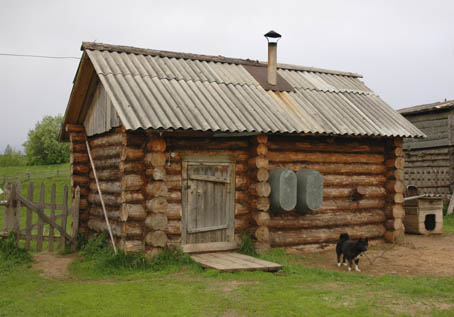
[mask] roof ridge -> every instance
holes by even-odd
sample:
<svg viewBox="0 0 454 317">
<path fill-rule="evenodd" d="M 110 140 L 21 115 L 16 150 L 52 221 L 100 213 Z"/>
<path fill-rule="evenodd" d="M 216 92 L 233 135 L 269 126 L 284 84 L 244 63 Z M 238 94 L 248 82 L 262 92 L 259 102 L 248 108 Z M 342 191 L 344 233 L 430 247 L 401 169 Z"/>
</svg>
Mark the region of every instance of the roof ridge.
<svg viewBox="0 0 454 317">
<path fill-rule="evenodd" d="M 364 91 L 352 89 L 345 88 L 331 89 L 308 88 L 301 87 L 296 87 L 294 88 L 299 89 L 311 91 L 325 92 L 330 93 L 348 93 L 361 95 L 374 96 L 379 97 L 379 95 L 373 92 L 368 91 Z"/>
<path fill-rule="evenodd" d="M 397 111 L 402 114 L 406 114 L 422 112 L 429 112 L 433 110 L 440 110 L 447 109 L 450 107 L 454 106 L 454 100 L 448 100 L 444 101 L 441 101 L 427 104 L 423 104 L 399 109 Z"/>
<path fill-rule="evenodd" d="M 221 63 L 225 63 L 258 66 L 265 66 L 268 64 L 262 61 L 247 59 L 233 58 L 221 56 L 207 55 L 187 53 L 162 50 L 140 48 L 129 46 L 114 45 L 110 44 L 93 42 L 82 42 L 81 50 L 92 50 L 116 52 L 122 52 L 131 54 L 157 56 L 172 58 L 189 59 L 194 60 L 209 61 Z M 299 71 L 304 71 L 322 73 L 358 78 L 362 78 L 362 75 L 355 73 L 311 67 L 288 64 L 282 64 L 278 63 L 278 68 L 283 69 Z"/>
</svg>

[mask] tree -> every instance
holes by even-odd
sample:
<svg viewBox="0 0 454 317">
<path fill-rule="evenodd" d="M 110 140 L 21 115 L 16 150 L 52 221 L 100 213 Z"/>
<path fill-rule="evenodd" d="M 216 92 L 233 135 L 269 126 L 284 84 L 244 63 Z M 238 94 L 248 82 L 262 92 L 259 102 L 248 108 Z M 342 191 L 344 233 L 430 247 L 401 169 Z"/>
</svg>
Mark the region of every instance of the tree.
<svg viewBox="0 0 454 317">
<path fill-rule="evenodd" d="M 69 161 L 69 143 L 62 143 L 57 140 L 61 124 L 63 119 L 61 115 L 57 116 L 45 116 L 42 120 L 37 122 L 34 129 L 29 131 L 28 134 L 27 140 L 24 144 L 27 162 L 30 165 L 40 165 L 64 163 Z"/>
<path fill-rule="evenodd" d="M 8 144 L 5 148 L 4 153 L 4 155 L 9 155 L 13 154 L 14 151 L 12 147 Z"/>
<path fill-rule="evenodd" d="M 5 149 L 3 155 L 0 155 L 0 166 L 21 166 L 25 165 L 25 157 L 20 150 L 16 150 L 8 144 Z"/>
</svg>

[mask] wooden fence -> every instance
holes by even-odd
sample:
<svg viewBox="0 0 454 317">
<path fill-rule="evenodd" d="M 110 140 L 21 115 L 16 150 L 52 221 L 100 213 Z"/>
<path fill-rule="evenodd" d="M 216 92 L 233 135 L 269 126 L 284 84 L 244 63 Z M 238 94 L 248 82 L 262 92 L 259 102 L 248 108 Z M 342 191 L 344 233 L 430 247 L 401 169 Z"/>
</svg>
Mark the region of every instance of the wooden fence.
<svg viewBox="0 0 454 317">
<path fill-rule="evenodd" d="M 32 181 L 36 179 L 41 179 L 45 178 L 50 179 L 61 177 L 69 177 L 70 173 L 69 169 L 58 169 L 54 170 L 34 171 L 18 174 L 8 176 L 4 176 L 0 177 L 0 186 L 3 187 L 8 183 L 27 182 Z"/>
<path fill-rule="evenodd" d="M 71 249 L 75 250 L 76 246 L 79 221 L 79 212 L 80 192 L 79 188 L 76 189 L 74 198 L 72 204 L 69 204 L 68 195 L 68 188 L 65 184 L 63 195 L 63 200 L 61 204 L 57 203 L 56 194 L 56 184 L 51 185 L 50 202 L 45 202 L 46 187 L 41 183 L 38 202 L 34 202 L 34 194 L 35 190 L 33 182 L 28 184 L 28 191 L 26 195 L 22 195 L 20 183 L 13 184 L 9 182 L 5 187 L 5 196 L 6 200 L 0 202 L 0 216 L 3 208 L 4 213 L 3 220 L 3 232 L 0 232 L 0 236 L 6 236 L 13 232 L 15 233 L 17 241 L 23 240 L 25 249 L 29 250 L 32 244 L 32 241 L 36 241 L 36 251 L 43 251 L 43 241 L 47 241 L 48 250 L 51 252 L 57 249 L 64 250 L 66 245 L 71 245 Z M 69 220 L 73 221 L 68 229 Z"/>
</svg>

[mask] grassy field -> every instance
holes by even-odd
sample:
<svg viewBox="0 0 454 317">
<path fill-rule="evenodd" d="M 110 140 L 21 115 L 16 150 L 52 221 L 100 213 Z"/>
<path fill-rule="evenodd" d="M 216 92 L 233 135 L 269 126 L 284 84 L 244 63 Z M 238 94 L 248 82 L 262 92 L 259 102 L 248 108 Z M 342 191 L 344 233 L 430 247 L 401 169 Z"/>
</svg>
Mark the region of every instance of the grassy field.
<svg viewBox="0 0 454 317">
<path fill-rule="evenodd" d="M 70 169 L 69 164 L 60 164 L 58 165 L 32 166 L 4 167 L 0 167 L 0 185 L 3 190 L 4 182 L 15 182 L 20 181 L 22 185 L 22 193 L 26 193 L 27 187 L 30 182 L 34 182 L 35 186 L 34 199 L 39 200 L 39 186 L 43 183 L 47 189 L 45 197 L 47 201 L 50 201 L 50 189 L 52 184 L 56 184 L 58 201 L 61 201 L 61 197 L 63 192 L 63 187 L 66 185 L 70 186 Z M 1 200 L 4 196 L 0 196 Z"/>
<path fill-rule="evenodd" d="M 97 260 L 81 258 L 72 264 L 68 275 L 64 278 L 44 278 L 28 264 L 1 269 L 5 262 L 0 253 L 0 316 L 192 316 L 392 316 L 454 316 L 454 277 L 401 277 L 393 275 L 369 276 L 362 273 L 350 273 L 311 268 L 301 265 L 303 256 L 289 256 L 279 249 L 263 255 L 265 259 L 283 264 L 285 269 L 277 273 L 254 272 L 224 273 L 202 269 L 197 265 L 166 266 L 158 270 L 122 269 L 105 266 Z M 67 176 L 32 178 L 35 183 L 43 181 L 47 184 L 58 183 L 60 187 L 69 183 Z M 445 234 L 454 234 L 454 216 L 445 217 L 444 228 Z M 0 177 L 15 174 L 11 169 L 0 169 Z M 35 167 L 29 171 L 41 172 L 54 167 Z M 58 167 L 63 171 L 68 165 Z M 21 167 L 15 173 L 23 173 Z"/>
<path fill-rule="evenodd" d="M 0 316 L 59 316 L 63 315 L 82 316 L 217 316 L 385 316 L 393 315 L 406 316 L 452 316 L 454 312 L 452 300 L 454 293 L 454 277 L 429 277 L 407 278 L 392 276 L 372 277 L 356 273 L 342 273 L 304 267 L 295 263 L 299 260 L 293 256 L 287 256 L 280 250 L 274 250 L 263 257 L 285 264 L 284 270 L 278 273 L 253 272 L 221 273 L 211 270 L 203 270 L 194 265 L 167 268 L 158 272 L 135 270 L 123 270 L 104 272 L 89 262 L 80 261 L 73 264 L 69 276 L 64 279 L 47 279 L 40 277 L 38 273 L 26 267 L 18 268 L 0 276 L 0 284 L 4 290 L 0 296 Z"/>
</svg>

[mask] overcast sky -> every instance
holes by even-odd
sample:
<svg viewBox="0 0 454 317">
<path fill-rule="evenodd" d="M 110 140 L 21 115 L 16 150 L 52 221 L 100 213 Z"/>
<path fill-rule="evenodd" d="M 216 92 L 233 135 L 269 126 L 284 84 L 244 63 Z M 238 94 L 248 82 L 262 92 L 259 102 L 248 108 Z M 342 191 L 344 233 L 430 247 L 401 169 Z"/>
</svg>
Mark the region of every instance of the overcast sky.
<svg viewBox="0 0 454 317">
<path fill-rule="evenodd" d="M 249 1 L 245 0 L 215 1 L 154 1 L 128 1 L 0 0 L 0 54 L 25 54 L 80 57 L 81 41 L 88 41 L 201 54 L 267 60 L 266 40 L 262 35 L 272 29 L 282 34 L 278 49 L 278 62 L 360 73 L 364 76 L 362 80 L 384 100 L 395 109 L 454 98 L 454 1 L 448 0 L 405 1 L 384 0 L 276 1 Z M 64 114 L 72 87 L 72 83 L 78 64 L 77 59 L 52 59 L 0 56 L 0 153 L 8 143 L 19 150 L 29 131 L 45 115 Z"/>
</svg>

